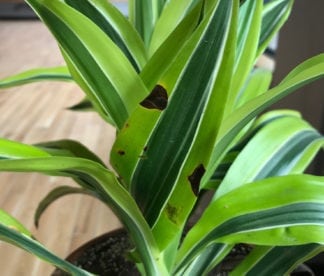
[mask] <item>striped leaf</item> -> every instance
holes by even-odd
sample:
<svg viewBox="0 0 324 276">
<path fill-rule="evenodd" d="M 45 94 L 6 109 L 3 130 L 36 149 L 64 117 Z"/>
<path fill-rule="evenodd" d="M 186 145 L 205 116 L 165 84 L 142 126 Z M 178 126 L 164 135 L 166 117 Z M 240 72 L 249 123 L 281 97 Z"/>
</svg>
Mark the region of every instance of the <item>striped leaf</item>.
<svg viewBox="0 0 324 276">
<path fill-rule="evenodd" d="M 60 45 L 64 56 L 72 76 L 85 92 L 97 111 L 105 118 L 110 117 L 115 123 L 118 128 L 121 128 L 137 104 L 148 94 L 146 88 L 130 63 L 122 52 L 110 38 L 96 25 L 85 16 L 81 14 L 71 7 L 61 1 L 57 0 L 50 1 L 44 0 L 28 0 L 28 2 L 42 19 L 51 31 Z M 109 52 L 109 59 L 107 56 Z"/>
<path fill-rule="evenodd" d="M 66 3 L 85 15 L 90 19 L 103 31 L 108 35 L 111 39 L 122 51 L 136 70 L 139 72 L 146 62 L 146 51 L 143 42 L 137 32 L 126 18 L 121 14 L 117 8 L 108 1 L 96 0 L 65 0 Z"/>
<path fill-rule="evenodd" d="M 124 224 L 127 229 L 131 232 L 136 248 L 148 274 L 159 275 L 165 271 L 164 266 L 159 258 L 159 253 L 150 229 L 147 224 L 133 199 L 125 189 L 121 186 L 113 173 L 98 163 L 84 158 L 55 156 L 51 156 L 46 152 L 34 147 L 10 141 L 3 141 L 0 147 L 2 151 L 0 157 L 5 159 L 0 160 L 0 171 L 33 172 L 38 172 L 50 175 L 68 176 L 76 179 L 78 183 L 84 186 L 112 209 Z M 15 158 L 19 157 L 21 159 L 11 159 L 11 157 Z"/>
<path fill-rule="evenodd" d="M 131 190 L 142 210 L 148 222 L 153 225 L 175 185 L 177 178 L 196 135 L 197 127 L 208 113 L 204 113 L 206 106 L 212 102 L 205 101 L 209 98 L 215 100 L 219 95 L 210 96 L 215 91 L 212 83 L 221 65 L 222 56 L 227 38 L 230 24 L 231 13 L 233 8 L 231 3 L 227 1 L 220 1 L 206 20 L 202 28 L 197 30 L 198 37 L 194 37 L 195 48 L 191 58 L 185 65 L 181 73 L 181 78 L 170 92 L 167 78 L 162 78 L 161 82 L 168 94 L 168 101 L 167 108 L 161 111 L 142 108 L 142 112 L 147 116 L 140 116 L 137 125 L 142 124 L 148 136 L 143 136 L 143 147 L 136 146 L 140 149 L 146 147 L 143 153 L 144 157 L 139 159 L 134 153 L 135 166 L 132 173 Z M 127 154 L 133 154 L 127 149 L 121 148 L 120 139 L 113 148 L 120 159 L 126 158 L 128 164 Z M 134 126 L 135 122 L 129 120 L 126 131 L 130 132 L 132 126 L 138 132 L 138 127 Z M 143 123 L 143 117 L 151 121 L 150 125 Z M 193 75 L 202 80 L 197 82 Z M 169 127 L 172 120 L 172 128 Z M 206 39 L 210 43 L 205 43 Z M 173 78 L 171 72 L 169 76 Z"/>
<path fill-rule="evenodd" d="M 67 272 L 69 272 L 73 275 L 92 275 L 86 272 L 63 260 L 53 254 L 46 249 L 39 243 L 32 238 L 31 232 L 26 229 L 22 224 L 10 215 L 4 211 L 0 209 L 0 240 L 1 240 L 19 247 L 37 256 L 41 259 L 58 267 Z"/>
<path fill-rule="evenodd" d="M 87 159 L 95 162 L 105 167 L 107 167 L 106 166 L 102 160 L 85 146 L 79 142 L 74 140 L 64 139 L 65 140 L 61 140 L 46 142 L 39 143 L 34 146 L 36 146 L 42 150 L 48 152 L 50 155 L 55 156 L 62 156 L 77 157 Z"/>
<path fill-rule="evenodd" d="M 169 54 L 170 47 L 174 47 L 179 41 L 175 42 L 175 38 L 190 25 L 194 30 L 197 26 L 197 18 L 201 12 L 200 6 L 196 9 L 192 14 L 194 16 L 188 16 L 179 27 L 170 37 L 163 45 L 150 61 L 144 69 L 141 75 L 146 85 L 153 91 L 157 83 L 161 83 L 164 87 L 169 99 L 173 91 L 176 80 L 186 68 L 186 63 L 192 54 L 204 33 L 204 28 L 209 22 L 209 20 L 205 20 L 204 24 L 197 29 L 195 33 L 187 43 L 186 41 L 191 32 L 185 38 L 182 42 L 186 44 L 174 55 Z M 134 172 L 138 160 L 142 153 L 151 133 L 161 114 L 161 111 L 157 109 L 149 109 L 139 106 L 129 119 L 125 128 L 120 131 L 111 152 L 111 162 L 118 172 L 127 186 L 130 186 L 131 178 Z M 196 22 L 192 25 L 192 20 Z M 131 139 L 132 143 L 128 143 Z"/>
<path fill-rule="evenodd" d="M 194 7 L 185 17 L 178 25 L 168 37 L 149 59 L 146 65 L 143 69 L 140 74 L 143 81 L 148 88 L 152 90 L 166 72 L 171 67 L 175 64 L 175 60 L 179 62 L 179 54 L 186 50 L 185 57 L 180 58 L 182 60 L 187 60 L 190 56 L 193 50 L 189 47 L 184 47 L 184 45 L 188 44 L 187 42 L 191 37 L 193 33 L 198 27 L 202 11 L 203 4 L 202 6 L 203 1 L 199 1 L 201 2 Z M 179 73 L 175 73 L 176 77 Z M 195 45 L 191 46 L 194 47 Z"/>
<path fill-rule="evenodd" d="M 129 14 L 130 20 L 135 28 L 143 39 L 145 45 L 148 47 L 150 42 L 154 27 L 165 4 L 166 0 L 129 0 Z"/>
<path fill-rule="evenodd" d="M 16 159 L 33 158 L 37 158 L 48 157 L 51 155 L 50 154 L 40 149 L 21 143 L 1 138 L 0 139 L 0 160 L 5 159 Z"/>
<path fill-rule="evenodd" d="M 1 209 L 0 210 L 0 225 L 2 225 L 18 232 L 27 237 L 32 237 L 32 235 L 30 231 L 26 229 L 24 225 L 23 225 L 8 213 Z"/>
<path fill-rule="evenodd" d="M 258 39 L 260 35 L 262 16 L 263 1 L 247 0 L 240 8 L 239 21 L 237 33 L 237 45 L 234 68 L 234 73 L 232 77 L 231 84 L 231 92 L 227 102 L 227 106 L 226 111 L 227 114 L 233 111 L 234 105 L 238 98 L 238 95 L 247 78 L 252 70 L 255 62 L 258 43 Z"/>
<path fill-rule="evenodd" d="M 0 80 L 0 88 L 8 88 L 29 83 L 31 83 L 41 81 L 49 81 L 47 80 L 56 81 L 69 81 L 73 80 L 68 70 L 65 66 L 59 66 L 61 67 L 46 68 L 42 68 L 32 69 Z"/>
<path fill-rule="evenodd" d="M 297 266 L 299 264 L 316 255 L 324 250 L 323 246 L 316 244 L 310 244 L 294 246 L 270 247 L 258 247 L 251 252 L 247 257 L 230 275 L 236 276 L 245 275 L 249 276 L 258 275 L 262 276 L 271 275 L 287 275 L 293 271 Z"/>
<path fill-rule="evenodd" d="M 298 112 L 291 110 L 277 110 L 269 112 L 264 114 L 255 120 L 251 126 L 246 130 L 240 139 L 236 142 L 234 144 L 229 151 L 228 151 L 215 172 L 212 177 L 210 183 L 201 188 L 210 189 L 216 189 L 224 178 L 226 174 L 235 160 L 239 154 L 254 137 L 260 131 L 269 124 L 270 124 L 279 119 L 286 117 L 295 117 L 300 118 L 300 114 Z"/>
<path fill-rule="evenodd" d="M 233 140 L 245 125 L 268 107 L 294 91 L 300 87 L 317 79 L 324 75 L 324 55 L 318 55 L 301 64 L 302 65 L 297 66 L 295 70 L 277 86 L 265 93 L 248 102 L 239 108 L 225 120 L 222 126 L 216 143 L 213 152 L 211 161 L 208 166 L 202 180 L 202 184 L 207 183 L 213 174 L 221 159 L 224 155 L 224 153 Z"/>
<path fill-rule="evenodd" d="M 310 243 L 323 243 L 324 239 L 324 218 L 323 214 L 324 208 L 324 197 L 322 192 L 324 183 L 324 177 L 305 175 L 292 175 L 265 179 L 248 184 L 234 190 L 221 197 L 212 203 L 205 212 L 202 217 L 187 235 L 179 252 L 177 270 L 189 262 L 206 246 L 212 242 L 229 243 L 229 244 L 240 243 L 246 243 L 264 245 L 274 245 L 283 246 L 298 245 Z"/>
<path fill-rule="evenodd" d="M 252 71 L 246 81 L 246 82 L 238 94 L 236 100 L 234 108 L 236 108 L 251 100 L 257 96 L 262 94 L 268 90 L 270 86 L 272 78 L 272 73 L 269 71 L 264 69 L 258 68 Z"/>
<path fill-rule="evenodd" d="M 161 45 L 171 33 L 175 30 L 178 25 L 185 17 L 198 3 L 202 4 L 202 0 L 170 0 L 167 4 L 160 17 L 156 23 L 150 44 L 149 51 L 149 56 L 151 56 Z"/>
<path fill-rule="evenodd" d="M 287 20 L 290 14 L 291 10 L 293 6 L 294 0 L 272 0 L 265 4 L 262 16 L 262 23 L 258 49 L 257 56 L 260 56 L 265 50 L 272 39 L 277 34 L 279 30 Z"/>
<path fill-rule="evenodd" d="M 240 28 L 238 32 L 238 45 L 235 72 L 232 82 L 232 93 L 230 99 L 231 99 L 227 104 L 229 113 L 234 108 L 235 102 L 241 94 L 242 96 L 241 89 L 244 84 L 249 73 L 252 69 L 257 57 L 258 57 L 263 53 L 273 37 L 278 33 L 278 31 L 287 20 L 292 8 L 293 0 L 278 0 L 270 1 L 262 7 L 262 1 L 255 1 L 249 0 L 244 2 L 244 3 L 240 9 Z"/>
<path fill-rule="evenodd" d="M 231 75 L 233 66 L 236 40 L 236 32 L 239 3 L 234 1 L 231 6 L 226 7 L 227 11 L 231 19 L 228 21 L 227 38 L 224 37 L 225 51 L 219 55 L 213 72 L 210 73 L 211 82 L 208 88 L 210 93 L 197 128 L 197 133 L 192 143 L 190 150 L 187 154 L 185 162 L 182 166 L 175 188 L 163 211 L 162 215 L 154 228 L 154 233 L 161 245 L 167 242 L 172 237 L 176 236 L 177 231 L 183 227 L 197 199 L 200 187 L 200 181 L 204 174 L 206 166 L 209 161 L 214 143 L 218 134 L 219 128 L 224 115 L 225 105 L 230 89 L 230 84 L 227 77 Z M 168 229 L 168 235 L 159 235 L 163 229 Z M 192 73 L 191 78 L 196 75 Z M 219 68 L 216 67 L 219 61 Z M 219 1 L 219 5 L 224 4 Z"/>
<path fill-rule="evenodd" d="M 28 235 L 24 233 L 16 230 L 18 228 L 12 229 L 11 223 L 7 224 L 2 222 L 0 218 L 0 240 L 1 240 L 19 247 L 24 250 L 55 266 L 60 268 L 60 269 L 69 273 L 72 275 L 89 276 L 93 274 L 87 272 L 58 257 L 49 251 L 38 242 L 33 239 Z M 11 218 L 10 220 L 11 222 L 15 219 Z"/>
<path fill-rule="evenodd" d="M 285 175 L 289 173 L 302 173 L 306 168 L 315 155 L 324 145 L 324 138 L 319 133 L 300 118 L 291 116 L 285 116 L 269 123 L 258 132 L 248 143 L 239 154 L 231 166 L 224 179 L 216 192 L 216 198 L 246 183 L 272 176 Z M 241 171 L 244 167 L 244 173 Z"/>
<path fill-rule="evenodd" d="M 288 111 L 275 111 L 267 113 L 257 121 L 251 131 L 229 152 L 235 157 L 229 164 L 230 168 L 221 184 L 217 189 L 213 201 L 225 193 L 247 183 L 260 179 L 268 177 L 303 172 L 307 166 L 312 160 L 317 152 L 324 144 L 324 139 L 317 131 L 312 128 L 295 113 Z M 197 258 L 202 262 L 210 260 L 208 253 L 210 249 L 206 248 Z M 213 253 L 217 255 L 217 245 Z M 238 156 L 234 152 L 239 151 Z"/>
<path fill-rule="evenodd" d="M 86 147 L 80 143 L 76 141 L 72 140 L 59 140 L 57 141 L 46 142 L 35 144 L 38 148 L 48 153 L 52 156 L 65 157 L 75 157 L 82 158 L 93 161 L 99 164 L 104 167 L 107 167 L 102 160 L 95 154 Z M 77 177 L 72 177 L 75 182 L 85 189 L 92 189 L 92 185 L 85 181 L 81 178 Z"/>
<path fill-rule="evenodd" d="M 196 276 L 205 275 L 213 269 L 216 265 L 222 261 L 231 250 L 233 247 L 233 245 L 229 245 L 218 243 L 214 243 L 210 245 L 209 245 L 204 249 L 203 253 L 196 257 L 187 267 L 183 268 L 179 274 L 184 275 Z"/>
</svg>

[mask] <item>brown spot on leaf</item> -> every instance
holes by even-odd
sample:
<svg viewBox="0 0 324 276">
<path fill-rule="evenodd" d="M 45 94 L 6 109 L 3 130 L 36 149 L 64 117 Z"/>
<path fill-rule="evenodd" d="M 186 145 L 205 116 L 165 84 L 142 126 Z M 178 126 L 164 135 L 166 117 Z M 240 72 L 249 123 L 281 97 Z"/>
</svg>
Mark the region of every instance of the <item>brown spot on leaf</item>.
<svg viewBox="0 0 324 276">
<path fill-rule="evenodd" d="M 125 151 L 121 150 L 118 150 L 117 153 L 122 156 L 125 155 Z"/>
<path fill-rule="evenodd" d="M 189 182 L 190 182 L 193 193 L 197 196 L 198 196 L 200 184 L 201 179 L 205 172 L 205 169 L 203 165 L 201 164 L 197 167 L 196 167 L 192 174 L 188 177 Z"/>
<path fill-rule="evenodd" d="M 138 157 L 141 159 L 148 159 L 147 155 L 143 154 Z"/>
<path fill-rule="evenodd" d="M 177 207 L 173 206 L 172 205 L 168 203 L 166 206 L 166 210 L 167 216 L 170 220 L 171 221 L 175 224 L 177 224 L 177 220 L 179 213 L 179 211 Z"/>
<path fill-rule="evenodd" d="M 167 107 L 168 99 L 168 95 L 166 90 L 163 86 L 159 85 L 156 85 L 149 95 L 140 103 L 143 107 L 150 109 L 154 109 L 163 110 Z"/>
<path fill-rule="evenodd" d="M 146 152 L 148 148 L 148 146 L 145 146 L 143 150 L 145 151 L 143 152 Z"/>
</svg>

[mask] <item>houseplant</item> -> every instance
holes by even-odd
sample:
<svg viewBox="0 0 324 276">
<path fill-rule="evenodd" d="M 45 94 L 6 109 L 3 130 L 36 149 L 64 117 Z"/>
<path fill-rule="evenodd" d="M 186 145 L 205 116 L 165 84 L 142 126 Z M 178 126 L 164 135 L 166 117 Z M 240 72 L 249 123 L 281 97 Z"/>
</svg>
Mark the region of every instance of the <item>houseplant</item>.
<svg viewBox="0 0 324 276">
<path fill-rule="evenodd" d="M 297 264 L 323 250 L 324 234 L 323 210 L 324 206 L 324 177 L 304 174 L 305 169 L 323 145 L 323 137 L 303 120 L 297 112 L 284 110 L 260 114 L 272 104 L 301 86 L 324 75 L 324 55 L 315 56 L 298 66 L 277 86 L 269 90 L 271 73 L 254 67 L 256 60 L 287 18 L 294 2 L 290 0 L 273 0 L 264 5 L 262 0 L 233 1 L 223 0 L 136 0 L 130 1 L 130 19 L 126 19 L 108 2 L 101 0 L 29 0 L 27 1 L 48 27 L 58 42 L 68 67 L 37 69 L 29 71 L 1 80 L 0 87 L 7 87 L 45 79 L 74 80 L 82 89 L 87 97 L 75 109 L 85 108 L 98 112 L 105 121 L 116 127 L 116 139 L 110 155 L 111 170 L 93 153 L 76 141 L 55 141 L 34 145 L 26 145 L 16 141 L 0 140 L 0 170 L 34 172 L 71 177 L 80 185 L 79 189 L 66 187 L 53 190 L 41 203 L 36 213 L 36 223 L 45 209 L 57 197 L 76 192 L 90 194 L 108 205 L 122 221 L 134 245 L 134 250 L 129 254 L 144 275 L 200 275 L 206 273 L 223 260 L 237 243 L 251 243 L 252 251 L 242 263 L 232 271 L 234 275 L 263 275 L 283 274 L 295 268 Z M 85 275 L 89 274 L 54 255 L 33 239 L 31 233 L 7 213 L 1 210 L 1 239 L 24 249 L 74 275 Z M 214 195 L 202 214 L 188 230 L 187 222 L 205 189 Z"/>
</svg>

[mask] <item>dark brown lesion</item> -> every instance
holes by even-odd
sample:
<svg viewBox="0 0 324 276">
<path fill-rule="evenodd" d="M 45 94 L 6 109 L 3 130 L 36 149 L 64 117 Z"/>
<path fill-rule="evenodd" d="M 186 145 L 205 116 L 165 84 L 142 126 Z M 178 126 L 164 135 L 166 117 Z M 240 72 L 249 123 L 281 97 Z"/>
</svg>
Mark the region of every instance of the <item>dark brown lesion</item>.
<svg viewBox="0 0 324 276">
<path fill-rule="evenodd" d="M 146 108 L 150 109 L 154 109 L 163 110 L 167 107 L 168 101 L 168 95 L 166 89 L 162 86 L 158 84 L 154 88 L 151 92 L 140 104 L 141 105 Z"/>
<path fill-rule="evenodd" d="M 125 155 L 125 151 L 123 150 L 118 150 L 117 153 L 122 156 Z"/>
<path fill-rule="evenodd" d="M 166 209 L 167 218 L 168 216 L 169 220 L 175 224 L 179 223 L 178 222 L 177 219 L 179 215 L 179 209 L 175 206 L 172 205 L 168 203 L 166 206 L 165 211 Z"/>
<path fill-rule="evenodd" d="M 198 196 L 200 185 L 201 178 L 202 178 L 205 172 L 205 169 L 203 165 L 201 164 L 195 168 L 193 172 L 189 177 L 188 175 L 188 179 L 190 183 L 193 193 L 197 196 Z"/>
<path fill-rule="evenodd" d="M 145 146 L 143 149 L 143 153 L 138 157 L 141 159 L 147 159 L 148 158 L 146 153 L 148 149 L 148 146 Z"/>
</svg>

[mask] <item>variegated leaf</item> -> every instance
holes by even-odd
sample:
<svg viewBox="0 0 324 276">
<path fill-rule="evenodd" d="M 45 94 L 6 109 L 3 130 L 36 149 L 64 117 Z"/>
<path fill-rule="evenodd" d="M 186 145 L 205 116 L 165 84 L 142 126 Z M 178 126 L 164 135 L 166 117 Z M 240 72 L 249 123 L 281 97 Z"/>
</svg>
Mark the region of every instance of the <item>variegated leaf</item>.
<svg viewBox="0 0 324 276">
<path fill-rule="evenodd" d="M 96 110 L 105 118 L 109 117 L 113 120 L 118 128 L 122 127 L 130 114 L 141 100 L 148 94 L 147 89 L 133 67 L 125 56 L 115 43 L 94 23 L 89 19 L 68 5 L 58 0 L 46 1 L 48 0 L 28 0 L 28 2 L 52 32 L 59 44 L 73 78 L 81 87 L 86 93 L 88 98 L 92 103 Z"/>
<path fill-rule="evenodd" d="M 0 152 L 0 171 L 31 172 L 37 172 L 52 175 L 67 176 L 77 180 L 78 183 L 82 186 L 86 185 L 87 190 L 92 193 L 111 208 L 130 231 L 140 257 L 148 274 L 155 274 L 159 275 L 160 272 L 165 272 L 165 266 L 159 258 L 159 252 L 151 231 L 134 200 L 126 190 L 121 186 L 113 172 L 107 169 L 97 162 L 84 158 L 57 156 L 52 156 L 47 152 L 35 147 L 15 142 L 1 139 Z"/>
<path fill-rule="evenodd" d="M 185 266 L 208 245 L 213 242 L 233 244 L 236 243 L 246 243 L 262 245 L 277 245 L 283 246 L 300 245 L 310 243 L 324 243 L 324 218 L 323 214 L 324 206 L 324 197 L 322 192 L 324 184 L 324 177 L 305 175 L 290 175 L 280 177 L 270 178 L 254 182 L 240 187 L 215 200 L 208 208 L 195 226 L 188 234 L 179 252 L 177 270 Z"/>
<path fill-rule="evenodd" d="M 138 73 L 146 63 L 146 51 L 143 42 L 137 32 L 126 18 L 120 13 L 118 9 L 113 6 L 113 4 L 108 1 L 96 0 L 65 0 L 66 3 L 85 15 L 110 37 L 113 42 L 119 47 L 128 59 Z"/>
<path fill-rule="evenodd" d="M 31 69 L 13 76 L 8 77 L 0 80 L 0 88 L 7 88 L 34 82 L 43 81 L 72 81 L 72 78 L 68 70 L 65 66 L 61 66 L 59 67 L 47 68 L 43 68 Z"/>
</svg>

